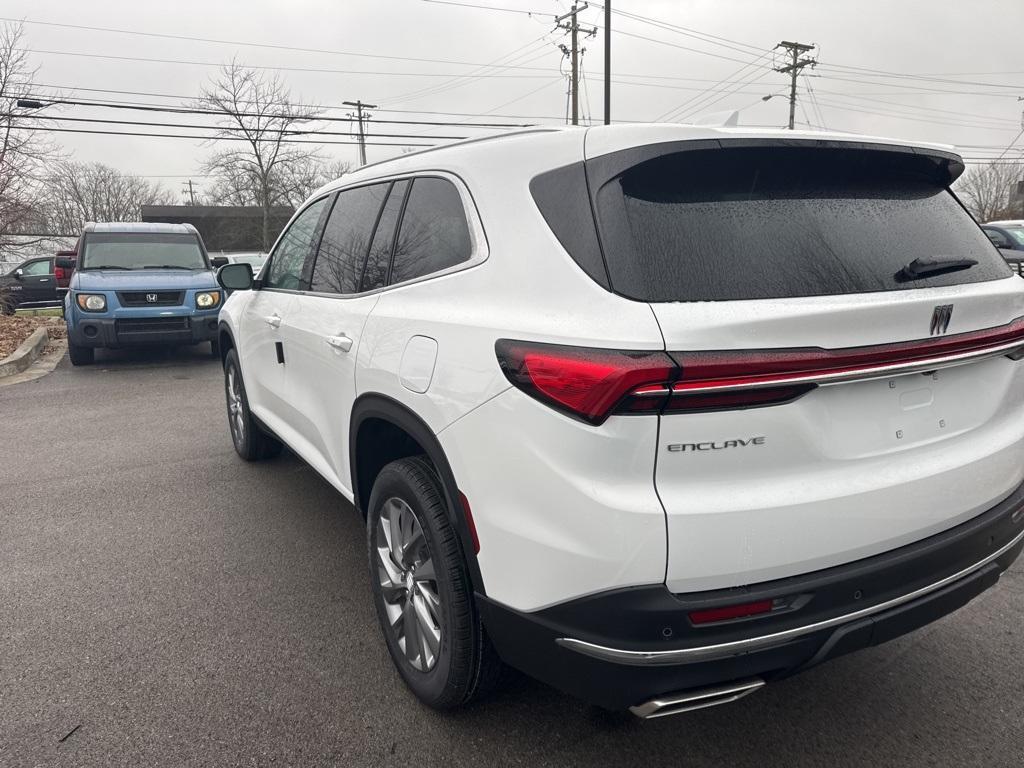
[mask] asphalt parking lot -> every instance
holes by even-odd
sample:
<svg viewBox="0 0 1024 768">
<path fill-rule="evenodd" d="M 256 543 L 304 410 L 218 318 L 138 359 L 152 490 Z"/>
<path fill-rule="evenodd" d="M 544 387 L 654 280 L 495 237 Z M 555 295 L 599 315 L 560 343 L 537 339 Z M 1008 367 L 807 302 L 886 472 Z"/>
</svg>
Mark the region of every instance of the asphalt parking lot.
<svg viewBox="0 0 1024 768">
<path fill-rule="evenodd" d="M 995 588 L 956 614 L 916 633 L 774 685 L 734 705 L 649 723 L 601 712 L 521 676 L 497 699 L 465 712 L 443 715 L 423 708 L 405 691 L 385 652 L 370 600 L 362 523 L 349 505 L 302 462 L 290 456 L 255 466 L 236 459 L 226 427 L 219 365 L 198 351 L 106 353 L 93 368 L 73 369 L 65 359 L 51 375 L 0 389 L 0 766 L 142 765 L 699 766 L 1021 766 L 1024 760 L 1024 563 L 1018 563 Z"/>
</svg>

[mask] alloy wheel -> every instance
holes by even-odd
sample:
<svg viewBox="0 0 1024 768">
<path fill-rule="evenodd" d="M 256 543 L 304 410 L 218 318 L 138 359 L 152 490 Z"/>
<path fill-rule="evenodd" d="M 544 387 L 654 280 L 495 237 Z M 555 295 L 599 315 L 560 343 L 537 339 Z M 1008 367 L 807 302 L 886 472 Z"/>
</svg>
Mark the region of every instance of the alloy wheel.
<svg viewBox="0 0 1024 768">
<path fill-rule="evenodd" d="M 409 505 L 400 498 L 392 497 L 384 501 L 377 522 L 375 536 L 377 559 L 377 571 L 389 627 L 404 657 L 415 670 L 429 672 L 436 664 L 441 644 L 441 604 L 434 565 L 422 527 Z"/>
<path fill-rule="evenodd" d="M 229 422 L 233 438 L 236 445 L 242 445 L 245 438 L 245 421 L 240 379 L 234 366 L 229 366 L 227 373 L 227 379 Z"/>
</svg>

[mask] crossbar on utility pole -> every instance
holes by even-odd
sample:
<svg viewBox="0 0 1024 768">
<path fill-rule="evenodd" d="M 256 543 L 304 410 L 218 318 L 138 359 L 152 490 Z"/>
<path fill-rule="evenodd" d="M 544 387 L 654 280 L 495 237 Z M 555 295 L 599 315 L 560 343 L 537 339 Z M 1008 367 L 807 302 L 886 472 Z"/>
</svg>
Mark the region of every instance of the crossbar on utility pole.
<svg viewBox="0 0 1024 768">
<path fill-rule="evenodd" d="M 569 51 L 562 47 L 563 52 L 569 56 L 571 61 L 571 85 L 570 85 L 572 125 L 579 125 L 579 54 L 578 39 L 579 33 L 583 32 L 586 37 L 596 35 L 597 28 L 581 29 L 578 23 L 578 14 L 590 7 L 585 1 L 580 7 L 574 2 L 569 12 L 555 19 L 556 26 L 569 32 L 571 37 L 571 47 Z"/>
<path fill-rule="evenodd" d="M 358 100 L 354 102 L 350 101 L 344 101 L 343 105 L 355 107 L 357 111 L 358 135 L 358 140 L 360 165 L 366 165 L 365 133 L 364 128 L 364 119 L 369 120 L 370 114 L 364 115 L 363 109 L 375 109 L 378 105 L 367 104 Z"/>
<path fill-rule="evenodd" d="M 790 74 L 791 79 L 789 103 L 789 115 L 788 128 L 792 131 L 795 127 L 795 109 L 797 101 L 797 78 L 803 68 L 809 66 L 814 67 L 817 62 L 814 58 L 799 58 L 804 54 L 814 50 L 816 46 L 797 42 L 783 41 L 777 45 L 776 49 L 782 48 L 786 50 L 790 56 L 791 62 L 784 66 L 774 68 L 777 72 Z"/>
</svg>

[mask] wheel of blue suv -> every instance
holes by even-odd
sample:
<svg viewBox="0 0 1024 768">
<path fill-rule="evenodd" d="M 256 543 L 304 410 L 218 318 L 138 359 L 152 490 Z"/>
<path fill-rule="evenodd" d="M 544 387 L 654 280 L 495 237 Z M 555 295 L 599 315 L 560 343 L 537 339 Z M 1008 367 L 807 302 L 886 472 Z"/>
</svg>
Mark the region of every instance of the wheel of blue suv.
<svg viewBox="0 0 1024 768">
<path fill-rule="evenodd" d="M 387 464 L 376 478 L 370 497 L 367 527 L 371 580 L 377 613 L 390 655 L 405 683 L 422 702 L 436 709 L 450 709 L 480 698 L 497 686 L 503 666 L 485 634 L 477 613 L 458 535 L 449 523 L 445 499 L 432 465 L 424 457 L 410 457 Z"/>
<path fill-rule="evenodd" d="M 225 389 L 229 427 L 235 449 L 239 456 L 249 462 L 278 456 L 282 449 L 282 445 L 278 440 L 264 432 L 251 414 L 236 353 L 233 348 L 227 354 L 224 367 L 225 375 Z"/>
<path fill-rule="evenodd" d="M 94 362 L 95 356 L 95 350 L 91 347 L 80 346 L 75 344 L 69 340 L 68 345 L 68 352 L 71 363 L 75 366 L 90 365 Z"/>
</svg>

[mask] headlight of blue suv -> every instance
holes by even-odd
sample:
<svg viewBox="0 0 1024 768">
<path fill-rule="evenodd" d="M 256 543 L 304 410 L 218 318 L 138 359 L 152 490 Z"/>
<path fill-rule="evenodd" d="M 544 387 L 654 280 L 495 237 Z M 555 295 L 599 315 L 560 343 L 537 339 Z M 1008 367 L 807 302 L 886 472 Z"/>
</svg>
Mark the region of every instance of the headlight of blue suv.
<svg viewBox="0 0 1024 768">
<path fill-rule="evenodd" d="M 204 309 L 208 309 L 216 307 L 220 301 L 220 291 L 212 291 L 210 292 L 200 292 L 196 294 L 195 299 L 197 308 Z"/>
<path fill-rule="evenodd" d="M 86 311 L 97 312 L 101 312 L 106 310 L 107 304 L 105 296 L 101 294 L 91 294 L 79 293 L 76 298 L 79 308 Z"/>
</svg>

